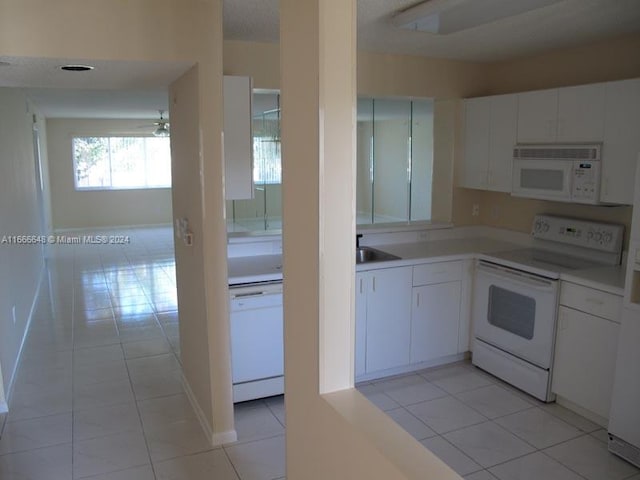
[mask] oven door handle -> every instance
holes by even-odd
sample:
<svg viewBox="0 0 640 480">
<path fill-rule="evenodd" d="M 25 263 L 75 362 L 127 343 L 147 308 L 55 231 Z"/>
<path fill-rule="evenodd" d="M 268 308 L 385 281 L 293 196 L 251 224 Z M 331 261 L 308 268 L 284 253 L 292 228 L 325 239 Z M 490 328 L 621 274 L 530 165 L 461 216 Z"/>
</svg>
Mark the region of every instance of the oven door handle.
<svg viewBox="0 0 640 480">
<path fill-rule="evenodd" d="M 479 263 L 477 267 L 477 271 L 501 279 L 507 279 L 514 282 L 540 291 L 549 292 L 554 292 L 557 287 L 555 279 L 553 280 L 517 271 L 504 267 L 490 265 L 483 263 Z"/>
</svg>

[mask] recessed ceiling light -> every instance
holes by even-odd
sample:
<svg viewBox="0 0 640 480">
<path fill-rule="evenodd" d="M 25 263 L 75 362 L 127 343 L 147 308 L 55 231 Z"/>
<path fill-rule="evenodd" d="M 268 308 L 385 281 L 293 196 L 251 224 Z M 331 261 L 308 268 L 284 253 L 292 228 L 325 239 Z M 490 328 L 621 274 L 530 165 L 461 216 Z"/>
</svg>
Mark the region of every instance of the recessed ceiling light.
<svg viewBox="0 0 640 480">
<path fill-rule="evenodd" d="M 60 67 L 61 70 L 76 72 L 81 72 L 93 70 L 95 68 L 94 66 L 78 64 L 70 64 L 61 66 Z"/>
</svg>

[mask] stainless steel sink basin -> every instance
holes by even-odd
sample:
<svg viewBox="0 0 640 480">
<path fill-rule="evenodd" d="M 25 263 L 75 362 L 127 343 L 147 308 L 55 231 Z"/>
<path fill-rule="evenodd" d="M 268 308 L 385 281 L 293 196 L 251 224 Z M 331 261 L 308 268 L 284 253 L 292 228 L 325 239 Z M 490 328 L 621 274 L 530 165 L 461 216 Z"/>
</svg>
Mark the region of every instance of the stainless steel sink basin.
<svg viewBox="0 0 640 480">
<path fill-rule="evenodd" d="M 400 257 L 369 247 L 364 246 L 356 248 L 356 263 L 359 264 L 363 263 L 380 262 L 400 259 Z"/>
</svg>

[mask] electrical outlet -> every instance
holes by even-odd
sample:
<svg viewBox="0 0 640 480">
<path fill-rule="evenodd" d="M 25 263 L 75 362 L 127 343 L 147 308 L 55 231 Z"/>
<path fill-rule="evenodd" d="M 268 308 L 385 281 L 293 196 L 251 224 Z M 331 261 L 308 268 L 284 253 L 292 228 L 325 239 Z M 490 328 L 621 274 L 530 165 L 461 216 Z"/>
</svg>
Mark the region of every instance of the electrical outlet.
<svg viewBox="0 0 640 480">
<path fill-rule="evenodd" d="M 472 209 L 472 216 L 475 216 L 473 217 L 479 216 L 480 209 L 479 204 L 473 204 Z"/>
<path fill-rule="evenodd" d="M 418 235 L 418 240 L 421 241 L 427 241 L 428 239 L 428 232 L 419 232 Z"/>
<path fill-rule="evenodd" d="M 17 322 L 16 311 L 16 307 L 17 306 L 13 305 L 12 310 L 12 315 L 13 323 L 15 326 Z"/>
</svg>

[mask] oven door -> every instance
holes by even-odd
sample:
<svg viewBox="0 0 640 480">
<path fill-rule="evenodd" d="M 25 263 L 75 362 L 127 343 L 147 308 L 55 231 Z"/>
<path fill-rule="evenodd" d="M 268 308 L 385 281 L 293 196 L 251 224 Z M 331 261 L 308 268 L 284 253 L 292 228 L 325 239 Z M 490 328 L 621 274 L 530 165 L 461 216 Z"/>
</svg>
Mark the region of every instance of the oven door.
<svg viewBox="0 0 640 480">
<path fill-rule="evenodd" d="M 513 162 L 513 174 L 512 195 L 530 198 L 548 199 L 559 201 L 571 201 L 572 187 L 571 182 L 573 170 L 573 162 L 561 160 L 525 160 L 515 159 Z"/>
<path fill-rule="evenodd" d="M 544 369 L 550 369 L 554 345 L 558 291 L 557 281 L 480 261 L 476 269 L 473 306 L 473 317 L 475 337 L 499 349 L 507 352 Z"/>
</svg>

